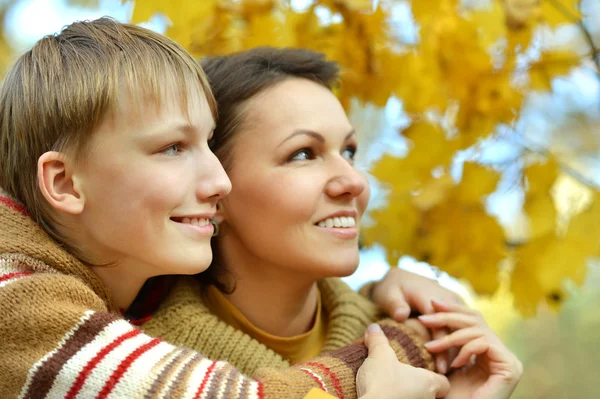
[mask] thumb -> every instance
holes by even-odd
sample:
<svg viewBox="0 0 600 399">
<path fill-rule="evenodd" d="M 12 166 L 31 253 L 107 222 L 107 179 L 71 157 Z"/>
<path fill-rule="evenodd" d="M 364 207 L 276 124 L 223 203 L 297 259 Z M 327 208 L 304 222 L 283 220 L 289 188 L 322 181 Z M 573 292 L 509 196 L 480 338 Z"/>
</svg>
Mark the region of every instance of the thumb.
<svg viewBox="0 0 600 399">
<path fill-rule="evenodd" d="M 374 302 L 386 313 L 392 317 L 397 321 L 401 322 L 406 320 L 409 316 L 411 311 L 410 307 L 404 295 L 400 286 L 396 284 L 383 284 L 382 286 L 375 290 L 373 297 Z"/>
<path fill-rule="evenodd" d="M 369 353 L 368 358 L 380 358 L 386 355 L 386 351 L 392 350 L 388 340 L 381 328 L 378 324 L 370 324 L 365 335 L 365 344 L 367 347 Z"/>
<path fill-rule="evenodd" d="M 423 370 L 430 374 L 431 372 L 432 378 L 432 387 L 434 390 L 436 398 L 443 398 L 447 396 L 450 390 L 450 383 L 447 377 L 441 374 L 436 373 L 428 370 Z"/>
</svg>

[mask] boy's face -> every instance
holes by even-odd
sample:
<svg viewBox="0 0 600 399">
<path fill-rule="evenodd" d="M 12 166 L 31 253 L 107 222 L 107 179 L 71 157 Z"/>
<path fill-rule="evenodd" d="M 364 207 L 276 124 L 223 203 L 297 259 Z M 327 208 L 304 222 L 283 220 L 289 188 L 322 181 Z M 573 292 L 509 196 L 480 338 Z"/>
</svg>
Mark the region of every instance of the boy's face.
<svg viewBox="0 0 600 399">
<path fill-rule="evenodd" d="M 84 198 L 84 211 L 79 215 L 80 245 L 96 259 L 111 262 L 116 261 L 129 272 L 144 277 L 163 274 L 190 274 L 202 272 L 208 267 L 212 259 L 210 244 L 213 227 L 207 220 L 215 214 L 217 201 L 229 193 L 231 184 L 221 165 L 207 145 L 214 128 L 214 121 L 204 94 L 190 91 L 188 95 L 188 113 L 181 109 L 180 96 L 168 92 L 159 107 L 150 102 L 135 107 L 127 97 L 123 101 L 119 111 L 105 120 L 93 134 L 89 149 L 74 175 L 78 178 L 79 190 Z"/>
</svg>

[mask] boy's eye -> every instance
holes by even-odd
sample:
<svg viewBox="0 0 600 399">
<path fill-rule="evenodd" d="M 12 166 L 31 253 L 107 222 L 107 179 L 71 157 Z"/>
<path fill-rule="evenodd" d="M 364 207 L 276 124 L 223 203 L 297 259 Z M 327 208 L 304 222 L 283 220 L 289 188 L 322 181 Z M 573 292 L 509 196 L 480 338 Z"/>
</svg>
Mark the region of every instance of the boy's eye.
<svg viewBox="0 0 600 399">
<path fill-rule="evenodd" d="M 310 160 L 315 158 L 315 155 L 313 150 L 309 148 L 304 148 L 295 152 L 288 160 L 289 161 L 297 161 Z"/>
<path fill-rule="evenodd" d="M 175 143 L 165 148 L 160 151 L 161 154 L 170 156 L 174 156 L 180 153 L 182 149 L 182 147 L 181 143 Z"/>
<path fill-rule="evenodd" d="M 358 149 L 354 146 L 347 146 L 342 152 L 342 156 L 350 161 L 353 161 L 355 157 L 357 150 Z"/>
</svg>

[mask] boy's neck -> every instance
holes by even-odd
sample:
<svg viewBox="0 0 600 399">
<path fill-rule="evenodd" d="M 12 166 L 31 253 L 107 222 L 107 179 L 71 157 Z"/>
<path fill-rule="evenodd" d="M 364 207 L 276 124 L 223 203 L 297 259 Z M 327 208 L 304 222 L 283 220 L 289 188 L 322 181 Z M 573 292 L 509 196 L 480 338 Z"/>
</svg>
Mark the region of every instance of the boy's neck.
<svg viewBox="0 0 600 399">
<path fill-rule="evenodd" d="M 123 311 L 127 310 L 132 303 L 146 281 L 148 276 L 139 276 L 133 273 L 132 270 L 144 270 L 134 266 L 122 263 L 116 266 L 96 267 L 91 267 L 92 270 L 109 289 L 112 295 L 113 300 L 116 306 Z"/>
</svg>

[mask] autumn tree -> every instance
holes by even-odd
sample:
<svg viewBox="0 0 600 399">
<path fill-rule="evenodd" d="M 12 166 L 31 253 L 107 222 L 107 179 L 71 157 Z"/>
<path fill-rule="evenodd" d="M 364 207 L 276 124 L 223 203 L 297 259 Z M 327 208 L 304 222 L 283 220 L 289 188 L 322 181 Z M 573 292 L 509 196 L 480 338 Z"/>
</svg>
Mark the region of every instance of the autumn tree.
<svg viewBox="0 0 600 399">
<path fill-rule="evenodd" d="M 197 57 L 230 53 L 261 45 L 301 47 L 322 52 L 342 66 L 341 84 L 336 93 L 350 114 L 357 111 L 353 104 L 383 108 L 391 101 L 400 101 L 411 123 L 396 133 L 410 148 L 405 157 L 386 153 L 371 167 L 371 173 L 386 187 L 387 205 L 370 213 L 375 223 L 362 233 L 365 245 L 383 244 L 390 264 L 394 265 L 405 254 L 426 261 L 458 278 L 466 279 L 480 295 L 497 291 L 499 270 L 509 274 L 516 306 L 526 314 L 532 314 L 541 300 L 557 305 L 564 299 L 563 281 L 568 278 L 580 284 L 585 277 L 587 258 L 599 255 L 600 233 L 600 195 L 597 182 L 571 165 L 580 152 L 566 156 L 547 142 L 541 145 L 521 128 L 522 113 L 532 93 L 552 93 L 554 80 L 574 69 L 586 68 L 599 76 L 599 53 L 582 11 L 586 0 L 456 0 L 309 0 L 305 1 L 263 0 L 136 0 L 132 20 L 143 23 L 160 14 L 169 20 L 166 33 Z M 508 189 L 523 191 L 522 211 L 528 220 L 517 240 L 489 209 L 488 196 L 498 192 L 500 180 L 512 179 Z M 587 189 L 587 200 L 573 212 L 561 213 L 557 203 L 557 181 L 565 176 L 573 178 Z M 498 140 L 511 142 L 513 149 L 511 158 L 503 163 L 485 161 L 482 148 Z M 408 27 L 398 15 L 407 11 L 416 34 L 409 41 L 400 33 Z M 558 31 L 567 28 L 576 33 L 576 45 L 555 40 Z M 599 125 L 580 119 L 592 138 L 600 137 Z M 587 141 L 586 148 L 597 158 L 600 142 Z M 578 132 L 564 131 L 573 138 Z"/>
</svg>

